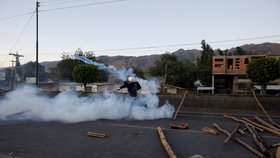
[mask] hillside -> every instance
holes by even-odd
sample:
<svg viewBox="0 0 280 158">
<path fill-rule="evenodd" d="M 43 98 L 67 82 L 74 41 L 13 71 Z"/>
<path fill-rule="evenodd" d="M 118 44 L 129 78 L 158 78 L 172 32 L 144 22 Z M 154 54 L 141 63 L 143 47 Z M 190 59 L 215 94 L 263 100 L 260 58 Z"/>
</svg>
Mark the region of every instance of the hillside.
<svg viewBox="0 0 280 158">
<path fill-rule="evenodd" d="M 120 67 L 136 67 L 140 69 L 145 72 L 148 72 L 150 67 L 154 65 L 155 61 L 160 60 L 161 56 L 162 55 L 151 55 L 147 56 L 141 56 L 137 57 L 127 56 L 116 56 L 112 57 L 106 56 L 100 56 L 99 55 L 98 60 L 110 65 L 113 65 L 119 68 Z M 179 61 L 183 61 L 188 60 L 192 62 L 195 62 L 197 58 L 200 54 L 200 51 L 196 50 L 186 50 L 180 49 L 175 52 L 171 53 L 176 55 Z"/>
<path fill-rule="evenodd" d="M 150 67 L 153 66 L 154 62 L 161 59 L 161 55 L 150 55 L 148 56 L 141 56 L 137 57 L 133 56 L 101 56 L 97 57 L 98 60 L 104 62 L 104 63 L 109 65 L 113 65 L 119 68 L 122 67 L 136 67 L 140 69 L 145 72 L 148 72 Z M 248 52 L 252 52 L 254 54 L 262 55 L 267 54 L 270 52 L 271 55 L 280 55 L 280 44 L 276 43 L 265 43 L 261 44 L 249 44 L 240 46 L 242 49 Z M 188 60 L 195 63 L 197 58 L 199 58 L 201 50 L 195 50 L 197 49 L 189 50 L 180 49 L 172 53 L 176 55 L 179 61 L 183 61 Z M 51 67 L 55 67 L 58 62 L 59 61 L 54 61 L 52 62 L 44 62 L 40 63 L 44 66 L 45 66 L 46 70 Z M 232 48 L 228 50 L 230 51 L 228 52 L 234 52 L 236 48 Z"/>
<path fill-rule="evenodd" d="M 246 51 L 251 52 L 254 54 L 262 55 L 270 53 L 272 55 L 280 55 L 280 44 L 276 43 L 266 43 L 262 44 L 255 44 L 245 45 L 241 46 L 242 49 Z"/>
</svg>

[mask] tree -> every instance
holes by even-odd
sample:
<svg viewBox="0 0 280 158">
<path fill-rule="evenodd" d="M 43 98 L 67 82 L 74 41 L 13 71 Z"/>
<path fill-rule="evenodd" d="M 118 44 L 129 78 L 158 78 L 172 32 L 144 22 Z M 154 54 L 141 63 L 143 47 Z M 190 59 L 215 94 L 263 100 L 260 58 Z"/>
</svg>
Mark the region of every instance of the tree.
<svg viewBox="0 0 280 158">
<path fill-rule="evenodd" d="M 173 54 L 166 53 L 162 55 L 160 60 L 158 60 L 155 62 L 155 66 L 151 67 L 150 70 L 151 74 L 154 76 L 159 76 L 163 77 L 164 81 L 164 83 L 171 84 L 173 84 L 171 80 L 173 80 L 174 76 L 172 76 L 173 71 L 179 61 L 178 61 L 176 56 Z"/>
<path fill-rule="evenodd" d="M 139 77 L 143 79 L 145 79 L 144 74 L 144 73 L 141 69 L 134 67 L 132 67 L 133 70 L 135 74 Z"/>
<path fill-rule="evenodd" d="M 51 75 L 55 78 L 57 78 L 56 74 L 59 74 L 60 79 L 66 80 L 73 81 L 73 74 L 72 76 L 73 70 L 76 65 L 83 64 L 83 62 L 79 60 L 73 59 L 72 60 L 72 55 L 68 55 L 71 53 L 64 53 L 66 52 L 62 53 L 62 60 L 57 64 L 57 68 L 51 70 Z M 75 51 L 74 55 L 77 55 L 86 57 L 86 58 L 97 62 L 97 61 L 93 52 L 94 51 L 82 51 L 81 48 L 79 48 Z M 104 81 L 104 82 L 108 81 L 108 74 L 107 72 L 103 70 L 99 70 L 100 72 L 100 81 Z"/>
<path fill-rule="evenodd" d="M 100 77 L 100 74 L 98 68 L 95 66 L 94 65 L 80 64 L 75 66 L 73 72 L 73 78 L 75 82 L 82 83 L 85 89 L 83 90 L 86 90 L 86 87 L 87 83 L 92 83 L 98 81 Z"/>
<path fill-rule="evenodd" d="M 198 79 L 205 85 L 211 85 L 212 83 L 212 56 L 214 55 L 214 51 L 213 50 L 210 46 L 210 45 L 205 42 L 205 40 L 202 40 L 201 45 L 202 43 L 202 49 L 201 56 L 198 60 L 197 63 Z"/>
<path fill-rule="evenodd" d="M 23 76 L 24 78 L 29 77 L 36 77 L 36 62 L 29 62 L 23 65 L 22 66 L 22 70 Z M 48 80 L 47 79 L 47 73 L 45 71 L 45 67 L 43 65 L 39 64 L 38 67 L 38 77 L 40 82 Z"/>
<path fill-rule="evenodd" d="M 195 65 L 189 61 L 181 62 L 178 61 L 176 56 L 173 54 L 164 54 L 161 58 L 161 59 L 155 62 L 155 66 L 150 68 L 151 74 L 154 76 L 160 76 L 164 78 L 165 79 L 165 83 L 168 84 L 180 87 L 191 88 L 193 87 L 193 82 L 196 80 Z"/>
<path fill-rule="evenodd" d="M 221 56 L 225 55 L 224 51 L 220 50 L 222 49 L 217 49 L 218 54 Z"/>
<path fill-rule="evenodd" d="M 75 51 L 75 55 L 83 56 L 87 58 L 88 59 L 93 60 L 91 61 L 96 61 L 95 54 L 94 55 L 93 51 L 83 51 L 81 50 L 83 49 L 79 48 Z"/>
<path fill-rule="evenodd" d="M 261 85 L 261 94 L 266 94 L 266 91 L 269 80 L 270 81 L 280 78 L 280 59 L 278 59 L 270 57 L 265 57 L 254 60 L 252 60 L 247 66 L 247 74 L 249 79 L 251 79 L 251 81 L 256 82 Z"/>
<path fill-rule="evenodd" d="M 70 58 L 68 59 L 64 59 L 60 61 L 57 65 L 57 71 L 58 71 L 60 75 L 60 79 L 65 80 L 73 81 L 72 73 L 75 66 L 84 63 L 78 60 L 70 59 Z"/>
<path fill-rule="evenodd" d="M 85 57 L 93 61 L 96 61 L 96 58 L 94 53 L 92 52 L 94 51 L 83 51 L 81 50 L 83 49 L 79 48 L 75 51 L 74 55 L 84 56 Z M 62 60 L 68 59 L 72 59 L 72 57 L 71 53 L 67 52 L 63 52 L 61 56 Z"/>
<path fill-rule="evenodd" d="M 236 49 L 234 53 L 232 54 L 235 55 L 247 55 L 252 53 L 250 53 L 245 51 L 240 47 L 236 47 Z"/>
<path fill-rule="evenodd" d="M 187 60 L 183 63 L 182 64 L 182 68 L 179 73 L 180 77 L 178 81 L 178 85 L 180 85 L 182 87 L 189 88 L 191 88 L 189 89 L 194 88 L 194 84 L 193 84 L 197 79 L 196 68 L 195 64 Z"/>
</svg>

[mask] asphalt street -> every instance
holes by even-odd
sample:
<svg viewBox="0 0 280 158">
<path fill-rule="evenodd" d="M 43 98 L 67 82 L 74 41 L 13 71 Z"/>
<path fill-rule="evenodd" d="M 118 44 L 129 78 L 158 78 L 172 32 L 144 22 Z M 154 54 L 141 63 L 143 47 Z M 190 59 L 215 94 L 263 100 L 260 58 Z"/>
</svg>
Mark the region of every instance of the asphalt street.
<svg viewBox="0 0 280 158">
<path fill-rule="evenodd" d="M 223 134 L 216 136 L 205 133 L 202 130 L 203 127 L 209 127 L 213 128 L 213 122 L 217 124 L 231 132 L 235 127 L 237 122 L 227 119 L 220 115 L 207 115 L 179 114 L 175 122 L 171 119 L 147 120 L 102 120 L 74 123 L 50 122 L 18 121 L 0 121 L 0 157 L 7 158 L 94 158 L 152 158 L 167 158 L 168 156 L 162 145 L 156 129 L 158 126 L 162 128 L 168 142 L 175 154 L 179 158 L 186 158 L 192 155 L 197 154 L 201 155 L 205 158 L 254 158 L 258 156 L 231 139 L 225 146 L 223 143 L 227 136 Z M 267 132 L 260 134 L 267 144 L 280 143 L 280 138 Z M 189 123 L 189 129 L 171 129 L 169 125 L 177 123 Z M 90 131 L 107 134 L 109 138 L 100 138 L 90 137 L 85 134 Z M 251 136 L 242 136 L 237 134 L 238 137 L 253 147 L 257 149 Z M 275 153 L 275 149 L 270 150 Z"/>
</svg>

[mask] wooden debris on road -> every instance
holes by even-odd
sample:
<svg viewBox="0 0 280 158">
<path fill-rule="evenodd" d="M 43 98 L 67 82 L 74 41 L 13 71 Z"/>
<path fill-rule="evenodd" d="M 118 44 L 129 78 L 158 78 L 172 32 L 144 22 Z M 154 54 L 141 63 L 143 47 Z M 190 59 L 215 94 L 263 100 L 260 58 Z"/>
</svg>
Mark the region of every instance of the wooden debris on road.
<svg viewBox="0 0 280 158">
<path fill-rule="evenodd" d="M 280 143 L 275 143 L 277 144 L 271 144 L 270 146 L 274 148 L 275 148 L 280 146 Z"/>
<path fill-rule="evenodd" d="M 169 145 L 163 132 L 161 128 L 162 127 L 157 127 L 157 130 L 161 140 L 162 144 L 167 152 L 170 158 L 177 158 L 177 157 L 174 153 L 170 146 Z"/>
<path fill-rule="evenodd" d="M 253 95 L 253 96 L 256 101 L 258 105 L 264 113 L 270 122 L 271 123 L 275 126 L 275 127 L 280 128 L 280 125 L 274 121 L 272 119 L 269 115 L 265 110 L 262 105 L 259 101 L 257 97 L 256 96 L 255 91 L 251 89 L 251 91 Z"/>
<path fill-rule="evenodd" d="M 103 133 L 89 132 L 87 132 L 87 136 L 101 138 L 106 138 L 109 136 L 107 134 Z"/>
<path fill-rule="evenodd" d="M 246 124 L 246 126 L 251 134 L 255 143 L 260 150 L 261 150 L 263 154 L 267 156 L 272 158 L 274 157 L 272 153 L 271 153 L 266 146 L 266 144 L 255 129 L 253 128 L 255 127 L 250 127 L 250 125 Z"/>
<path fill-rule="evenodd" d="M 267 131 L 279 137 L 280 137 L 280 132 L 272 129 L 263 125 L 259 124 L 244 117 L 242 117 L 242 119 L 250 123 L 251 124 L 252 124 L 256 127 L 262 128 L 262 129 Z"/>
<path fill-rule="evenodd" d="M 176 112 L 173 118 L 173 120 L 176 120 L 177 115 L 184 101 L 186 96 L 187 96 L 188 91 L 186 90 L 182 99 Z"/>
<path fill-rule="evenodd" d="M 234 137 L 232 136 L 236 133 L 240 126 L 238 123 L 237 125 L 234 129 L 230 134 L 229 136 L 228 134 L 228 136 L 224 142 L 223 143 L 223 144 L 227 144 L 228 140 L 232 137 Z"/>
<path fill-rule="evenodd" d="M 256 129 L 262 132 L 264 132 L 264 130 L 263 129 L 256 126 L 244 120 L 236 118 L 237 117 L 226 115 L 222 115 L 226 118 L 228 118 L 233 120 L 244 124 L 244 125 L 247 124 L 248 124 L 255 127 Z"/>
<path fill-rule="evenodd" d="M 280 129 L 267 122 L 263 120 L 257 116 L 254 116 L 255 119 L 261 124 L 270 128 L 279 132 L 280 132 Z"/>
<path fill-rule="evenodd" d="M 189 127 L 190 126 L 186 123 L 181 123 L 177 124 L 170 124 L 170 128 L 175 129 L 188 129 Z"/>
<path fill-rule="evenodd" d="M 208 127 L 204 127 L 203 126 L 202 131 L 213 135 L 219 135 L 220 133 L 216 130 Z"/>
<path fill-rule="evenodd" d="M 246 135 L 246 132 L 242 129 L 239 128 L 238 131 L 241 135 Z"/>
<path fill-rule="evenodd" d="M 230 138 L 234 140 L 248 149 L 258 156 L 262 158 L 264 158 L 264 155 L 257 150 L 252 147 L 238 138 L 238 137 L 233 136 Z M 218 125 L 215 123 L 212 125 L 215 127 L 221 132 L 229 136 L 230 136 L 230 134 L 227 130 L 223 129 Z"/>
<path fill-rule="evenodd" d="M 280 147 L 278 146 L 276 153 L 276 158 L 280 158 Z"/>
</svg>

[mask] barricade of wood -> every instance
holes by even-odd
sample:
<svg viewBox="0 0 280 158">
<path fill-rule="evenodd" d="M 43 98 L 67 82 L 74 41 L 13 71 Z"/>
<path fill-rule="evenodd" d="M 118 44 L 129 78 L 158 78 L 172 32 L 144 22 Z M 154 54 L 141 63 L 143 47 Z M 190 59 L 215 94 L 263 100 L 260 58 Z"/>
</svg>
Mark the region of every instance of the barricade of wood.
<svg viewBox="0 0 280 158">
<path fill-rule="evenodd" d="M 89 132 L 87 132 L 87 136 L 101 138 L 106 138 L 109 136 L 107 134 L 103 133 Z"/>
<path fill-rule="evenodd" d="M 221 134 L 217 131 L 211 128 L 207 127 L 203 127 L 202 130 L 203 132 L 208 133 L 214 135 L 218 135 Z"/>
<path fill-rule="evenodd" d="M 170 158 L 177 158 L 177 157 L 174 153 L 170 146 L 169 145 L 163 132 L 161 128 L 162 127 L 157 127 L 157 130 L 161 140 L 162 144 L 164 147 Z"/>
<path fill-rule="evenodd" d="M 268 132 L 277 136 L 278 137 L 280 137 L 280 130 L 278 126 L 274 126 L 274 124 L 268 123 L 269 122 L 263 120 L 257 116 L 254 116 L 254 117 L 256 121 L 243 117 L 239 118 L 234 116 L 224 115 L 225 118 L 228 118 L 233 120 L 237 122 L 238 123 L 231 133 L 227 131 L 228 130 L 222 128 L 222 127 L 215 123 L 213 125 L 217 130 L 227 135 L 227 137 L 222 144 L 226 144 L 230 141 L 228 140 L 233 140 L 237 142 L 254 153 L 256 155 L 259 157 L 267 157 L 271 158 L 280 157 L 279 149 L 280 143 L 275 144 L 271 144 L 269 147 L 267 144 L 262 138 L 259 132 Z M 255 148 L 251 146 L 245 142 L 240 139 L 239 139 L 237 134 L 238 132 L 242 135 L 244 136 L 248 135 L 252 136 L 252 138 L 257 148 Z M 277 153 L 273 154 L 271 151 L 271 147 L 277 147 Z M 277 156 L 278 153 L 278 157 Z"/>
<path fill-rule="evenodd" d="M 170 128 L 175 129 L 188 129 L 189 127 L 190 126 L 186 123 L 179 123 L 175 124 L 170 124 Z"/>
</svg>

